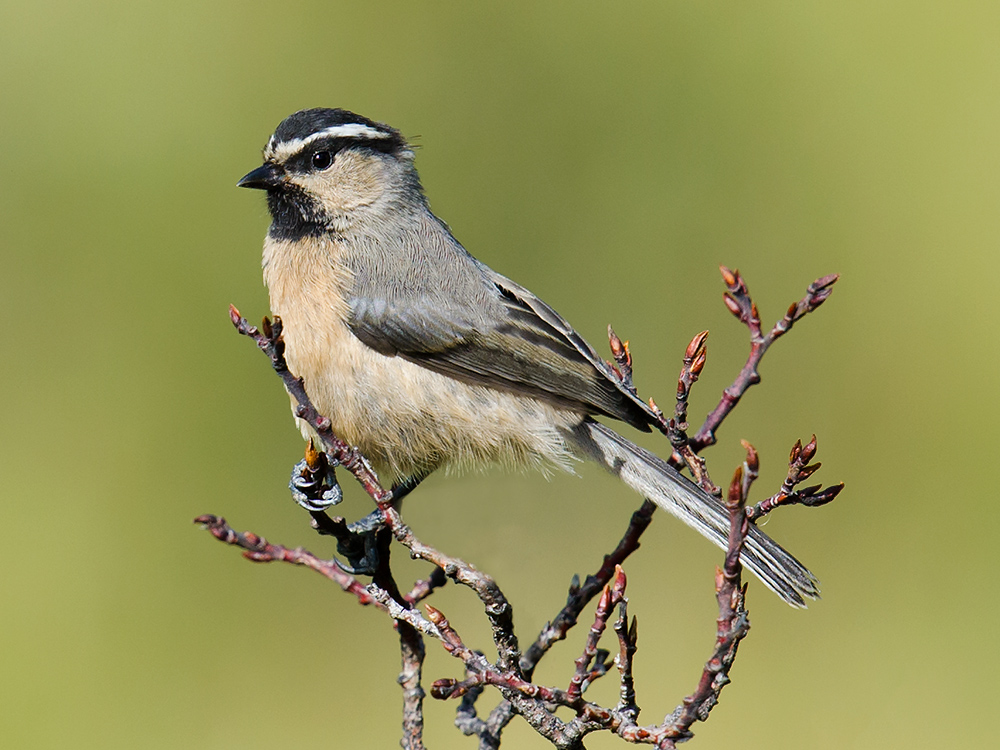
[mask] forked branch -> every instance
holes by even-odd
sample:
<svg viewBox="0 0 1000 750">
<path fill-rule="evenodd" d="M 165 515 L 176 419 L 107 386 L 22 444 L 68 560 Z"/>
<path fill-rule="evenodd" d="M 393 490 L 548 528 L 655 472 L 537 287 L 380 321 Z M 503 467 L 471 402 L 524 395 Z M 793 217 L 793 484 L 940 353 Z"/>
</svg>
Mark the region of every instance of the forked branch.
<svg viewBox="0 0 1000 750">
<path fill-rule="evenodd" d="M 670 748 L 692 736 L 693 723 L 707 719 L 728 679 L 740 643 L 749 630 L 740 553 L 751 523 L 785 505 L 817 506 L 833 501 L 844 485 L 800 487 L 820 466 L 810 463 L 816 452 L 816 439 L 793 448 L 785 481 L 776 493 L 746 509 L 758 462 L 757 452 L 745 441 L 746 459 L 729 484 L 725 504 L 731 523 L 724 563 L 716 572 L 717 621 L 715 646 L 692 693 L 659 725 L 641 725 L 633 669 L 638 643 L 637 619 L 629 620 L 626 576 L 621 566 L 639 546 L 641 536 L 651 521 L 655 505 L 647 500 L 633 514 L 618 545 L 583 583 L 574 575 L 566 603 L 522 654 L 513 625 L 513 608 L 493 578 L 464 561 L 424 544 L 403 521 L 396 502 L 420 480 L 386 489 L 363 455 L 332 432 L 330 421 L 313 407 L 304 382 L 287 369 L 279 318 L 254 328 L 231 306 L 230 317 L 239 332 L 254 339 L 297 402 L 296 414 L 312 426 L 322 443 L 322 453 L 309 447 L 302 471 L 305 489 L 321 493 L 331 468 L 340 466 L 351 473 L 375 503 L 375 526 L 329 517 L 324 511 L 310 510 L 313 527 L 322 534 L 335 536 L 353 564 L 362 561 L 368 567 L 323 559 L 301 548 L 289 549 L 249 532 L 237 533 L 223 519 L 208 515 L 194 519 L 224 543 L 242 548 L 247 559 L 259 562 L 284 562 L 309 568 L 327 577 L 363 605 L 372 605 L 389 616 L 399 634 L 402 666 L 399 680 L 403 690 L 403 748 L 423 750 L 423 686 L 424 638 L 431 638 L 462 663 L 463 679 L 438 678 L 429 690 L 432 698 L 460 700 L 455 724 L 485 749 L 500 747 L 504 727 L 518 714 L 557 748 L 576 749 L 592 731 L 610 731 L 629 742 Z M 750 329 L 751 353 L 739 375 L 693 437 L 688 437 L 688 396 L 706 363 L 706 331 L 694 336 L 684 354 L 673 413 L 667 418 L 650 398 L 650 407 L 659 417 L 659 428 L 670 439 L 675 465 L 688 468 L 703 488 L 720 495 L 699 452 L 716 441 L 716 431 L 750 386 L 761 380 L 756 368 L 770 344 L 828 297 L 837 276 L 820 278 L 769 332 L 763 334 L 758 311 L 740 274 L 722 267 L 726 306 Z M 442 610 L 422 603 L 449 579 L 474 590 L 490 623 L 497 660 L 492 663 L 480 650 L 467 645 Z M 563 689 L 533 682 L 534 669 L 555 643 L 566 638 L 590 602 L 598 598 L 594 618 Z M 397 585 L 390 566 L 390 538 L 401 544 L 411 556 L 434 565 L 428 577 L 414 582 L 406 594 Z M 608 328 L 614 371 L 626 388 L 635 393 L 630 346 Z M 614 670 L 617 666 L 619 702 L 607 708 L 586 699 L 588 687 Z M 502 700 L 482 719 L 476 707 L 489 687 L 498 689 Z M 600 648 L 610 622 L 616 642 L 615 648 Z M 360 583 L 356 569 L 369 571 L 372 583 Z M 569 710 L 573 718 L 558 717 L 557 709 Z"/>
</svg>

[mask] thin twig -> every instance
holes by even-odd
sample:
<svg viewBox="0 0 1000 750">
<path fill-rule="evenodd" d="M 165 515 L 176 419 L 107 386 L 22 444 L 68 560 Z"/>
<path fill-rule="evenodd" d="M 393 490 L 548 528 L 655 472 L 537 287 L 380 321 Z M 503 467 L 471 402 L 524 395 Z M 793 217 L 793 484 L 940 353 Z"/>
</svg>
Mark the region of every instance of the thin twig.
<svg viewBox="0 0 1000 750">
<path fill-rule="evenodd" d="M 568 698 L 573 699 L 580 697 L 584 692 L 588 683 L 591 672 L 590 666 L 598 655 L 598 644 L 604 632 L 613 609 L 623 598 L 626 582 L 625 575 L 620 566 L 617 566 L 613 583 L 605 586 L 596 608 L 594 623 L 589 632 L 582 654 L 575 662 L 576 667 L 567 692 Z M 601 673 L 607 670 L 601 669 Z"/>
<path fill-rule="evenodd" d="M 615 549 L 605 557 L 601 566 L 595 574 L 589 576 L 581 586 L 575 576 L 570 588 L 567 603 L 551 622 L 544 627 L 536 640 L 524 653 L 521 659 L 521 671 L 530 680 L 535 667 L 547 651 L 557 642 L 564 639 L 571 628 L 575 625 L 580 614 L 590 601 L 601 592 L 615 574 L 616 569 L 640 546 L 640 537 L 649 525 L 657 505 L 646 499 L 630 518 L 629 525 Z"/>
<path fill-rule="evenodd" d="M 633 722 L 637 721 L 640 710 L 637 704 L 633 674 L 633 664 L 634 656 L 637 650 L 637 619 L 633 616 L 630 627 L 628 623 L 627 598 L 623 597 L 619 607 L 619 616 L 614 626 L 619 642 L 619 654 L 616 661 L 620 674 L 619 701 L 616 710 L 620 712 Z"/>
<path fill-rule="evenodd" d="M 756 305 L 751 298 L 745 282 L 740 273 L 721 266 L 720 270 L 727 287 L 724 300 L 728 309 L 749 328 L 751 336 L 751 351 L 745 364 L 732 384 L 726 388 L 719 403 L 713 411 L 709 413 L 699 431 L 688 442 L 696 453 L 717 441 L 716 431 L 748 389 L 761 380 L 757 367 L 770 345 L 792 327 L 794 323 L 820 306 L 831 294 L 833 285 L 839 278 L 838 273 L 822 277 L 808 286 L 806 295 L 788 308 L 784 317 L 776 323 L 766 335 L 762 334 L 760 318 Z"/>
<path fill-rule="evenodd" d="M 691 389 L 705 366 L 707 354 L 706 345 L 708 331 L 702 331 L 691 340 L 686 348 L 681 371 L 678 378 L 674 416 L 667 421 L 665 433 L 670 441 L 675 458 L 688 468 L 697 483 L 709 494 L 720 495 L 720 489 L 713 483 L 708 475 L 705 459 L 697 454 L 691 446 L 687 432 L 688 428 L 688 401 Z M 651 400 L 651 406 L 655 406 Z"/>
<path fill-rule="evenodd" d="M 404 750 L 423 750 L 423 700 L 426 695 L 421 683 L 425 650 L 423 640 L 418 632 L 410 626 L 404 627 L 400 622 L 399 631 L 401 658 L 401 669 L 398 680 L 403 692 L 403 735 L 401 743 Z"/>
<path fill-rule="evenodd" d="M 311 568 L 338 584 L 343 590 L 354 595 L 362 605 L 377 604 L 367 587 L 345 572 L 341 568 L 334 560 L 324 560 L 301 548 L 290 549 L 281 545 L 271 544 L 265 539 L 251 532 L 236 532 L 229 526 L 224 518 L 211 515 L 203 515 L 193 519 L 195 523 L 202 525 L 222 542 L 245 549 L 244 557 L 255 562 L 269 562 L 280 561 Z"/>
<path fill-rule="evenodd" d="M 821 485 L 815 485 L 799 489 L 794 489 L 820 469 L 821 463 L 809 464 L 817 450 L 816 435 L 804 447 L 799 440 L 792 448 L 789 459 L 789 469 L 780 489 L 777 493 L 747 509 L 746 513 L 751 520 L 756 522 L 779 506 L 799 504 L 809 507 L 817 507 L 831 502 L 844 488 L 843 482 L 823 489 Z"/>
<path fill-rule="evenodd" d="M 436 589 L 446 585 L 447 579 L 444 571 L 440 568 L 435 568 L 429 577 L 416 582 L 409 593 L 405 597 L 410 604 L 414 605 L 429 597 Z"/>
<path fill-rule="evenodd" d="M 690 728 L 698 720 L 705 721 L 718 701 L 719 694 L 729 681 L 729 671 L 735 658 L 740 641 L 748 634 L 750 625 L 745 607 L 746 586 L 741 584 L 742 567 L 739 558 L 749 526 L 749 520 L 745 513 L 746 491 L 751 483 L 745 480 L 747 472 L 744 466 L 736 470 L 729 488 L 726 506 L 730 516 L 729 542 L 724 567 L 717 570 L 716 584 L 719 613 L 715 651 L 705 666 L 697 688 L 675 711 L 670 720 L 663 725 L 665 736 L 673 741 L 688 739 L 692 735 Z M 756 452 L 750 447 L 747 451 L 747 464 L 753 464 Z"/>
</svg>

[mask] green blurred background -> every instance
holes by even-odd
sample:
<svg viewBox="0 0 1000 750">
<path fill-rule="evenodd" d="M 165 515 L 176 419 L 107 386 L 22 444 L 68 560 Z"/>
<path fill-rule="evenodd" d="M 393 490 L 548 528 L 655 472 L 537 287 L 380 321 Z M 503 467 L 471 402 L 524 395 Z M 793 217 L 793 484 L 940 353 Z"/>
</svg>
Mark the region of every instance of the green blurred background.
<svg viewBox="0 0 1000 750">
<path fill-rule="evenodd" d="M 601 349 L 607 322 L 632 341 L 640 389 L 668 405 L 684 345 L 698 330 L 711 329 L 708 366 L 693 398 L 692 419 L 707 413 L 746 355 L 746 332 L 722 306 L 718 264 L 741 268 L 768 323 L 821 274 L 843 274 L 830 301 L 777 345 L 762 365 L 763 380 L 724 427 L 709 463 L 720 482 L 740 460 L 739 437 L 755 443 L 764 463 L 756 500 L 777 488 L 791 443 L 817 432 L 823 482 L 847 481 L 847 490 L 832 507 L 780 512 L 767 526 L 821 576 L 825 598 L 805 612 L 792 611 L 752 581 L 749 602 L 754 626 L 716 714 L 696 731 L 698 747 L 841 748 L 975 746 L 985 739 L 995 696 L 998 509 L 989 479 L 997 447 L 996 286 L 1000 229 L 1000 5 L 985 2 L 539 3 L 145 2 L 8 2 L 0 10 L 0 295 L 4 317 L 0 454 L 5 571 L 0 577 L 0 745 L 13 748 L 395 747 L 399 734 L 398 652 L 390 624 L 314 574 L 286 566 L 254 566 L 192 525 L 193 516 L 211 511 L 277 541 L 326 551 L 287 496 L 287 472 L 302 450 L 279 383 L 253 345 L 234 334 L 225 310 L 233 302 L 254 319 L 268 312 L 258 259 L 267 218 L 262 196 L 235 188 L 279 120 L 300 107 L 344 106 L 418 135 L 418 162 L 433 206 L 474 254 L 548 300 Z M 508 475 L 435 477 L 407 505 L 407 518 L 423 538 L 492 572 L 513 599 L 521 638 L 527 640 L 561 605 L 571 574 L 591 571 L 617 538 L 638 498 L 594 469 L 577 478 Z M 721 554 L 673 521 L 659 517 L 627 570 L 641 637 L 637 675 L 644 721 L 657 722 L 693 687 L 714 638 L 713 569 Z M 433 599 L 471 644 L 489 643 L 479 607 L 467 591 L 448 587 Z M 451 725 L 454 705 L 428 701 L 427 741 L 431 748 L 472 747 Z M 583 631 L 554 650 L 538 678 L 566 684 Z M 430 643 L 426 677 L 459 676 L 458 663 Z M 548 746 L 515 723 L 504 746 Z M 366 513 L 367 500 L 351 487 L 345 513 Z M 611 677 L 593 695 L 613 701 Z M 595 736 L 590 748 L 618 744 Z"/>
</svg>

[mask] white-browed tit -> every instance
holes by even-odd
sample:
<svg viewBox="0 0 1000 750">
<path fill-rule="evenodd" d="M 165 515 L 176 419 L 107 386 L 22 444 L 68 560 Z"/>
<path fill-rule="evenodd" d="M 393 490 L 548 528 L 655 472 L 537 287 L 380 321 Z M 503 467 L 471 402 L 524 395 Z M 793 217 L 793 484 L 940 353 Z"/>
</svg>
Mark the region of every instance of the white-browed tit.
<svg viewBox="0 0 1000 750">
<path fill-rule="evenodd" d="M 264 244 L 263 271 L 273 313 L 282 317 L 288 367 L 302 378 L 316 409 L 331 419 L 334 433 L 362 450 L 384 479 L 423 475 L 443 466 L 480 466 L 496 463 L 569 468 L 578 457 L 595 460 L 639 492 L 725 549 L 729 523 L 723 505 L 655 456 L 592 418 L 610 416 L 647 432 L 655 419 L 648 406 L 625 388 L 610 368 L 567 322 L 532 293 L 473 258 L 429 208 L 406 139 L 395 129 L 342 109 L 312 109 L 294 113 L 280 124 L 263 151 L 264 164 L 245 176 L 238 185 L 266 190 L 272 222 Z M 796 607 L 818 594 L 816 579 L 803 565 L 753 525 L 740 559 L 771 589 Z"/>
</svg>

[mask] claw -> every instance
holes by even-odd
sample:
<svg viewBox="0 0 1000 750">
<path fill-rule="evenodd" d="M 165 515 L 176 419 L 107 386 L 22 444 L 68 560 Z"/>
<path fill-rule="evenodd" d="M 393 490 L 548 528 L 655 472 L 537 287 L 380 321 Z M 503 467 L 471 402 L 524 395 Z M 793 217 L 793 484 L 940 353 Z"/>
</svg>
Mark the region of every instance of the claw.
<svg viewBox="0 0 1000 750">
<path fill-rule="evenodd" d="M 376 536 L 378 532 L 384 525 L 384 518 L 381 511 L 376 510 L 364 518 L 347 525 L 348 534 L 338 538 L 337 551 L 348 560 L 350 571 L 353 575 L 373 575 L 379 567 L 379 556 Z"/>
<path fill-rule="evenodd" d="M 312 455 L 313 461 L 304 459 L 295 465 L 292 472 L 289 485 L 293 500 L 302 507 L 311 511 L 322 511 L 341 502 L 343 498 L 343 493 L 335 475 L 334 467 L 326 461 L 317 462 Z"/>
</svg>

